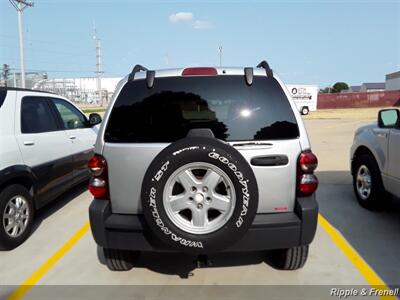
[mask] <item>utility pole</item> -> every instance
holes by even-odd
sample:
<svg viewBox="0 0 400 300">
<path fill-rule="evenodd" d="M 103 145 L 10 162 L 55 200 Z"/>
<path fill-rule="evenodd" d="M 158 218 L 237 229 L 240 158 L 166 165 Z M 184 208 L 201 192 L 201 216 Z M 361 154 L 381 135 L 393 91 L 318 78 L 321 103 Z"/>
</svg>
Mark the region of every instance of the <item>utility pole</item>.
<svg viewBox="0 0 400 300">
<path fill-rule="evenodd" d="M 14 70 L 13 75 L 13 87 L 17 87 L 17 85 L 16 74 Z"/>
<path fill-rule="evenodd" d="M 24 0 L 9 0 L 10 2 L 14 7 L 17 10 L 18 16 L 19 40 L 20 50 L 20 73 L 21 87 L 25 89 L 25 75 L 24 56 L 24 46 L 23 39 L 22 18 L 22 14 L 23 10 L 27 7 L 33 7 L 35 3 L 31 2 L 28 2 Z"/>
<path fill-rule="evenodd" d="M 219 60 L 220 68 L 222 65 L 222 53 L 223 49 L 222 46 L 219 46 Z"/>
<path fill-rule="evenodd" d="M 97 35 L 97 31 L 95 27 L 94 29 L 94 37 L 93 37 L 96 42 L 96 88 L 99 96 L 101 107 L 103 104 L 103 100 L 101 86 L 101 73 L 102 75 L 101 66 L 101 41 L 99 37 Z"/>
</svg>

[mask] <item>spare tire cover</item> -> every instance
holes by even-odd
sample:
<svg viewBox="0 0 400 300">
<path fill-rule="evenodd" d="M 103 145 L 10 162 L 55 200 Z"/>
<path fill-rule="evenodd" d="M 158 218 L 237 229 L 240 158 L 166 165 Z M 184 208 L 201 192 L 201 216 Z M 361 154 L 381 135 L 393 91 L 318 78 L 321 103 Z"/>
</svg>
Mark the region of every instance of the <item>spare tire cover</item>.
<svg viewBox="0 0 400 300">
<path fill-rule="evenodd" d="M 142 208 L 145 219 L 152 233 L 170 250 L 199 254 L 205 254 L 219 251 L 230 246 L 240 239 L 252 224 L 258 207 L 258 188 L 253 171 L 242 155 L 235 149 L 228 144 L 214 138 L 196 137 L 187 137 L 171 144 L 159 153 L 151 163 L 145 175 L 142 186 Z"/>
</svg>

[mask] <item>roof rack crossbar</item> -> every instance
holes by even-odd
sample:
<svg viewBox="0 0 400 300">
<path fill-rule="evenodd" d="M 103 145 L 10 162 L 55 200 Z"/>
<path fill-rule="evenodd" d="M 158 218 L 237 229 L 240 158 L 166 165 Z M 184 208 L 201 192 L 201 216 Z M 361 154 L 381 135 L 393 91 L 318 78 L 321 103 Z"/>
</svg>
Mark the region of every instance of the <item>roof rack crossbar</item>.
<svg viewBox="0 0 400 300">
<path fill-rule="evenodd" d="M 266 63 L 268 62 L 264 60 L 260 62 L 257 66 L 257 68 L 264 68 L 266 71 L 267 76 L 269 77 L 273 77 L 273 72 L 271 68 L 270 68 L 268 63 Z"/>
<path fill-rule="evenodd" d="M 141 65 L 137 64 L 137 66 L 136 64 L 129 75 L 128 80 L 129 81 L 130 81 L 134 79 L 136 73 L 140 71 L 148 71 L 148 69 Z"/>
</svg>

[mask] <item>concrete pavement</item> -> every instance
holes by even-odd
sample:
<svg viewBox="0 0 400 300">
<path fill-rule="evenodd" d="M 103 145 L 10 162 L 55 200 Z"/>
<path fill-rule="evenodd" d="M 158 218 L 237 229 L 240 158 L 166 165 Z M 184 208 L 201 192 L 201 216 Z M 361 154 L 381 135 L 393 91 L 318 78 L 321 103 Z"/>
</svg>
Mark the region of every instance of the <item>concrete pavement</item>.
<svg viewBox="0 0 400 300">
<path fill-rule="evenodd" d="M 262 253 L 241 253 L 217 255 L 211 258 L 214 266 L 200 269 L 194 267 L 193 257 L 179 254 L 143 254 L 137 267 L 128 272 L 111 272 L 99 261 L 97 248 L 89 231 L 39 279 L 37 285 L 224 285 L 368 285 L 368 281 L 334 242 L 327 232 L 319 226 L 314 242 L 311 246 L 309 259 L 303 269 L 291 272 L 277 271 L 267 264 Z M 344 234 L 351 244 L 386 282 L 393 285 L 400 285 L 400 276 L 396 277 L 396 270 L 400 270 L 400 262 L 398 257 L 400 226 L 399 212 L 391 211 L 384 214 L 372 214 L 359 207 L 351 190 L 351 178 L 349 174 L 349 151 L 355 129 L 364 122 L 349 120 L 339 122 L 335 120 L 307 120 L 306 124 L 311 140 L 313 148 L 319 159 L 319 176 L 321 183 L 318 195 L 322 215 Z M 13 251 L 0 252 L 0 282 L 3 286 L 0 294 L 6 295 L 16 287 L 8 285 L 19 285 L 36 270 L 80 228 L 88 221 L 87 209 L 92 197 L 81 186 L 63 196 L 55 203 L 40 212 L 36 229 L 32 236 L 22 245 Z"/>
</svg>

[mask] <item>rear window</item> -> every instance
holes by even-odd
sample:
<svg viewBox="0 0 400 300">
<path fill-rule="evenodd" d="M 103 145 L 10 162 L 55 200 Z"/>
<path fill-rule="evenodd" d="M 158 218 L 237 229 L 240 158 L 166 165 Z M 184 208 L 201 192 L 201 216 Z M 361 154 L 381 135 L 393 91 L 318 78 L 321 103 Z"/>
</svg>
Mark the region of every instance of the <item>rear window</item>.
<svg viewBox="0 0 400 300">
<path fill-rule="evenodd" d="M 228 141 L 238 141 L 282 139 L 293 139 L 299 137 L 299 132 L 296 120 L 287 98 L 279 84 L 274 78 L 268 78 L 264 76 L 255 76 L 251 87 L 246 84 L 243 76 L 195 76 L 193 77 L 177 77 L 155 78 L 154 88 L 148 89 L 145 80 L 138 80 L 127 83 L 121 91 L 112 110 L 105 132 L 105 141 L 116 143 L 132 143 L 171 142 L 185 137 L 190 129 L 199 128 L 208 128 L 212 130 L 216 138 Z"/>
</svg>

